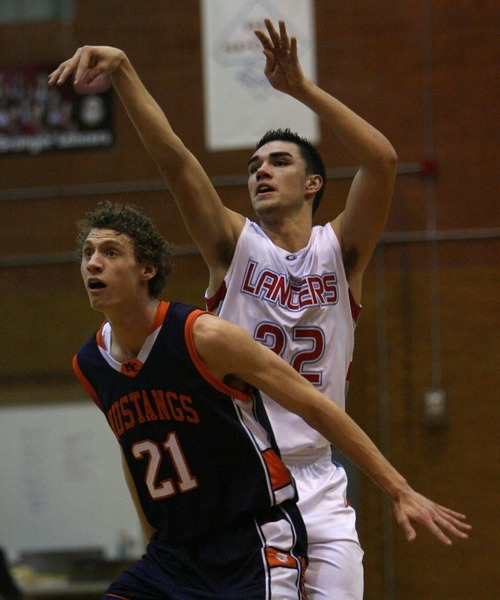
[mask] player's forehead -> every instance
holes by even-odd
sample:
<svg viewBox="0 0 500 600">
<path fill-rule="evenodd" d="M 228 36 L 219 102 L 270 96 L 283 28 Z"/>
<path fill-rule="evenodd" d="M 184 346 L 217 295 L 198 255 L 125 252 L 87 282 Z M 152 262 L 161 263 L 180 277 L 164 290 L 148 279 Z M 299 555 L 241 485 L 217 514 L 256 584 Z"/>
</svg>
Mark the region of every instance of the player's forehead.
<svg viewBox="0 0 500 600">
<path fill-rule="evenodd" d="M 265 160 L 274 156 L 288 156 L 297 160 L 302 158 L 298 145 L 291 141 L 277 140 L 272 140 L 263 145 L 255 151 L 249 161 L 249 165 L 252 162 Z"/>
<path fill-rule="evenodd" d="M 124 248 L 128 246 L 133 247 L 133 240 L 128 235 L 109 228 L 91 228 L 83 243 L 84 246 L 92 245 L 93 246 L 98 246 L 104 244 L 110 244 L 119 246 Z"/>
</svg>

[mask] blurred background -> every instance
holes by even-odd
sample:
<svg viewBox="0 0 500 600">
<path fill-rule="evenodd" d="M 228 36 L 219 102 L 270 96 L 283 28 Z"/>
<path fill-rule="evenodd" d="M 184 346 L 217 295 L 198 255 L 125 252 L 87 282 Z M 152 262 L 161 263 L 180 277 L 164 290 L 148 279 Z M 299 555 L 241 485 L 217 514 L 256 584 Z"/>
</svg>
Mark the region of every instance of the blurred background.
<svg viewBox="0 0 500 600">
<path fill-rule="evenodd" d="M 415 542 L 408 545 L 380 491 L 363 475 L 351 469 L 351 492 L 365 554 L 366 600 L 463 600 L 496 598 L 500 584 L 498 573 L 498 350 L 499 280 L 498 121 L 498 3 L 493 0 L 388 0 L 382 2 L 318 0 L 312 2 L 317 82 L 381 130 L 393 144 L 399 156 L 399 171 L 388 225 L 366 275 L 347 410 L 417 490 L 443 504 L 464 512 L 474 528 L 470 540 L 445 548 L 421 529 Z M 55 66 L 85 43 L 124 48 L 149 90 L 166 112 L 175 130 L 201 161 L 228 206 L 251 217 L 245 174 L 251 147 L 231 150 L 208 150 L 205 138 L 201 4 L 196 0 L 179 2 L 118 0 L 0 1 L 0 74 L 1 78 L 0 137 L 0 414 L 34 415 L 86 401 L 71 372 L 71 356 L 102 320 L 90 310 L 74 255 L 75 223 L 100 200 L 133 202 L 150 214 L 167 239 L 177 244 L 176 261 L 164 297 L 202 305 L 208 272 L 187 233 L 171 197 L 111 89 L 90 103 L 70 89 L 60 93 L 58 114 L 50 125 L 51 138 L 33 116 L 21 122 L 22 99 L 9 116 L 9 101 L 16 78 L 28 80 L 33 88 L 46 67 Z M 328 186 L 315 222 L 324 223 L 342 210 L 356 164 L 327 129 L 322 127 L 318 146 L 328 169 Z M 22 478 L 26 457 L 6 459 L 2 449 L 0 488 L 12 477 Z M 72 523 L 65 546 L 78 546 L 78 530 L 88 527 L 83 507 Z M 16 503 L 0 506 L 0 524 L 18 517 Z M 32 547 L 44 551 L 44 539 L 34 539 Z M 266 9 L 274 3 L 248 0 Z M 35 469 L 45 477 L 43 459 Z M 53 526 L 65 531 L 55 515 Z M 96 421 L 104 418 L 91 408 Z M 113 502 L 112 490 L 104 496 Z"/>
</svg>

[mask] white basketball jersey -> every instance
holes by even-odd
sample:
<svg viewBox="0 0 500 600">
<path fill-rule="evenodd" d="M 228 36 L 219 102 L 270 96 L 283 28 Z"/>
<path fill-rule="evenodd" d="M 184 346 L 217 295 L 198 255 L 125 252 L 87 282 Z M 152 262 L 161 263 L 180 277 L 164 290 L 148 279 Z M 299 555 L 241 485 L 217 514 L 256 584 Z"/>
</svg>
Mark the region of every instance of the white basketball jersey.
<svg viewBox="0 0 500 600">
<path fill-rule="evenodd" d="M 257 340 L 272 349 L 344 410 L 350 364 L 353 356 L 355 324 L 360 311 L 350 293 L 345 274 L 339 242 L 330 224 L 313 227 L 308 245 L 294 254 L 276 246 L 257 224 L 248 219 L 236 245 L 234 257 L 221 287 L 215 296 L 207 300 L 208 309 L 224 318 L 241 326 Z M 318 450 L 329 446 L 329 442 L 299 417 L 283 408 L 264 394 L 262 394 L 282 456 L 289 458 L 301 455 L 314 455 Z"/>
</svg>

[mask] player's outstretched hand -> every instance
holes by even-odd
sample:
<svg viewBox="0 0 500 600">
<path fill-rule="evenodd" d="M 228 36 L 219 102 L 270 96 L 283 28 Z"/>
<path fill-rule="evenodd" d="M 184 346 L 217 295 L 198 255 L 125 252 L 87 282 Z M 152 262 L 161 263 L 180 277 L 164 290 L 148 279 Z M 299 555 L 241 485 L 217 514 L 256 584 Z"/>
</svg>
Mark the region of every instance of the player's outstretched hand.
<svg viewBox="0 0 500 600">
<path fill-rule="evenodd" d="M 255 34 L 261 43 L 266 60 L 264 72 L 271 85 L 279 91 L 286 93 L 292 93 L 299 90 L 303 86 L 305 79 L 298 59 L 297 48 L 297 41 L 295 37 L 289 38 L 284 21 L 279 20 L 279 33 L 274 27 L 272 23 L 269 19 L 265 19 L 268 36 L 264 31 L 256 30 Z"/>
<path fill-rule="evenodd" d="M 408 541 L 413 541 L 416 537 L 415 524 L 421 525 L 429 531 L 441 542 L 446 545 L 453 545 L 449 535 L 462 539 L 467 539 L 472 526 L 465 522 L 466 516 L 450 509 L 439 505 L 409 488 L 394 504 L 394 509 L 396 520 L 404 531 Z"/>
<path fill-rule="evenodd" d="M 103 74 L 112 74 L 119 68 L 125 59 L 125 54 L 119 49 L 106 46 L 85 46 L 78 49 L 72 57 L 62 63 L 50 74 L 48 79 L 49 85 L 61 85 L 67 80 L 70 75 L 74 73 L 74 86 L 91 86 L 94 81 Z"/>
</svg>

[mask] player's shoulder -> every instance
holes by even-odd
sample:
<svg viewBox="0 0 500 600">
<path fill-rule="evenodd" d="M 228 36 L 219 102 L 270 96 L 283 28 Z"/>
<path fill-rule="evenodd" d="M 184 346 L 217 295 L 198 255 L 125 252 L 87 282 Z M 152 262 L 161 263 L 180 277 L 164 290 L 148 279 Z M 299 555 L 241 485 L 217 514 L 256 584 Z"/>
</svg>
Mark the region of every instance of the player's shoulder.
<svg viewBox="0 0 500 600">
<path fill-rule="evenodd" d="M 193 334 L 196 339 L 203 337 L 206 342 L 215 344 L 221 342 L 223 336 L 227 329 L 228 322 L 209 311 L 200 311 L 194 315 L 195 319 L 193 323 Z"/>
<path fill-rule="evenodd" d="M 199 307 L 193 304 L 176 301 L 170 301 L 169 304 L 168 309 L 166 313 L 170 318 L 174 317 L 178 319 L 184 319 L 188 317 L 192 313 L 198 310 L 202 310 Z"/>
<path fill-rule="evenodd" d="M 228 352 L 237 352 L 247 345 L 247 338 L 252 339 L 250 335 L 242 328 L 238 325 L 209 312 L 205 311 L 198 314 L 193 324 L 193 339 L 196 347 L 199 348 L 203 347 L 210 355 L 225 354 Z"/>
<path fill-rule="evenodd" d="M 330 221 L 322 224 L 317 224 L 312 227 L 312 235 L 317 236 L 328 236 L 335 235 L 335 231 L 333 227 L 333 223 Z"/>
<path fill-rule="evenodd" d="M 79 357 L 84 356 L 97 350 L 98 346 L 98 341 L 100 334 L 101 336 L 102 327 L 90 335 L 84 343 L 80 347 L 77 351 L 76 355 Z"/>
<path fill-rule="evenodd" d="M 340 249 L 340 241 L 336 230 L 334 226 L 333 222 L 329 222 L 319 225 L 314 225 L 312 229 L 311 238 L 313 244 L 320 245 L 324 245 L 336 249 Z"/>
<path fill-rule="evenodd" d="M 85 377 L 91 377 L 102 364 L 102 359 L 99 347 L 99 340 L 101 329 L 92 334 L 80 347 L 75 354 L 72 361 L 73 370 L 76 372 L 81 372 L 85 374 Z"/>
</svg>

